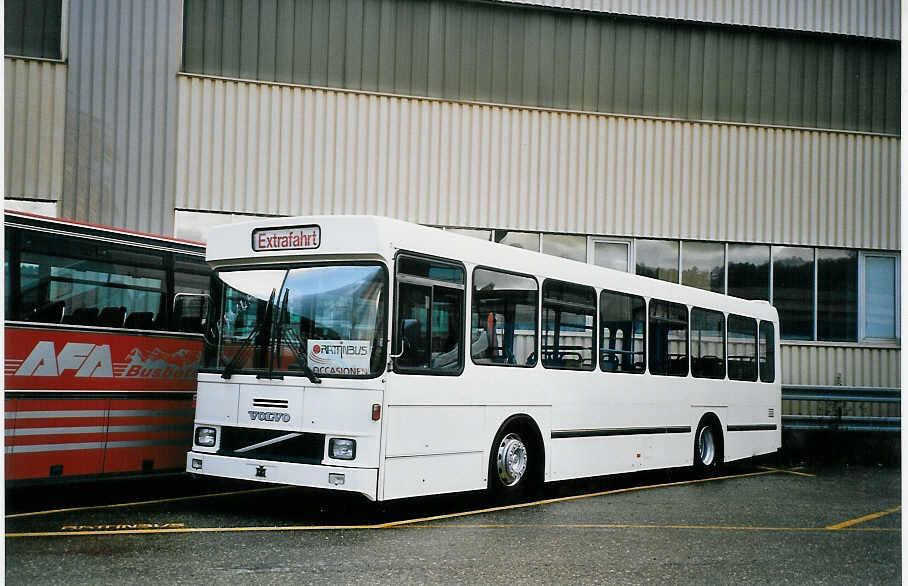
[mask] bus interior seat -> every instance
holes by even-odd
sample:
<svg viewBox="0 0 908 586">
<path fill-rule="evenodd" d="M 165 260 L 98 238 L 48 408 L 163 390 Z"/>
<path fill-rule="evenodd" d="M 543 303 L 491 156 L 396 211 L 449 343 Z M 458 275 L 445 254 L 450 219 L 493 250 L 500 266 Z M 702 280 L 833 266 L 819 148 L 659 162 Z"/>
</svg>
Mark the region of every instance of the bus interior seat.
<svg viewBox="0 0 908 586">
<path fill-rule="evenodd" d="M 64 319 L 64 323 L 68 323 L 74 325 L 87 325 L 92 326 L 97 325 L 99 311 L 97 307 L 82 307 L 74 310 L 71 315 Z"/>
<path fill-rule="evenodd" d="M 62 323 L 65 315 L 65 302 L 62 300 L 49 303 L 39 308 L 34 309 L 26 318 L 26 321 L 48 323 Z"/>
<path fill-rule="evenodd" d="M 101 310 L 97 320 L 99 326 L 117 328 L 123 328 L 126 311 L 126 307 L 122 306 L 109 306 L 111 307 L 106 307 Z"/>
<path fill-rule="evenodd" d="M 125 319 L 124 327 L 130 329 L 138 329 L 149 330 L 154 329 L 153 325 L 154 321 L 154 312 L 131 312 Z"/>
<path fill-rule="evenodd" d="M 200 333 L 202 330 L 202 318 L 197 316 L 185 316 L 180 318 L 178 330 L 184 332 Z"/>
</svg>

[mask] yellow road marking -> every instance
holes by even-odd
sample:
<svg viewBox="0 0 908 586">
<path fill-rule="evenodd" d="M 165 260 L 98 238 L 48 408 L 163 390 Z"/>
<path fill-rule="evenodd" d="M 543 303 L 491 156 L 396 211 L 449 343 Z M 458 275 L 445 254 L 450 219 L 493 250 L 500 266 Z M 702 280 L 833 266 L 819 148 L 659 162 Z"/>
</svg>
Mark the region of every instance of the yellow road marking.
<svg viewBox="0 0 908 586">
<path fill-rule="evenodd" d="M 900 511 L 901 506 L 897 506 L 892 508 L 846 521 L 836 524 L 827 526 L 826 530 L 839 530 L 850 527 L 854 525 L 878 518 Z"/>
<path fill-rule="evenodd" d="M 181 528 L 117 530 L 37 532 L 6 534 L 7 538 L 66 536 L 160 534 L 267 532 L 353 530 L 408 529 L 412 530 L 425 529 L 578 529 L 582 530 L 635 529 L 741 531 L 794 532 L 820 532 L 839 531 L 860 533 L 865 532 L 900 532 L 901 528 L 858 528 L 832 529 L 824 527 L 791 527 L 745 526 L 682 525 L 618 524 L 444 524 L 394 525 L 378 524 L 374 525 L 281 526 L 273 526 Z"/>
<path fill-rule="evenodd" d="M 67 512 L 120 508 L 134 506 L 165 503 L 225 496 L 229 496 L 264 492 L 281 490 L 285 490 L 293 487 L 287 486 L 261 488 L 242 490 L 238 491 L 197 495 L 141 501 L 103 505 L 99 505 L 58 509 L 6 515 L 6 519 L 18 518 L 53 514 Z"/>
<path fill-rule="evenodd" d="M 765 471 L 709 478 L 699 479 L 625 488 L 599 492 L 540 500 L 532 502 L 501 506 L 482 509 L 400 521 L 396 521 L 382 524 L 382 527 L 390 527 L 420 523 L 437 520 L 461 517 L 499 511 L 516 509 L 601 496 L 649 489 L 684 485 L 721 480 L 741 478 L 773 474 L 779 472 L 774 469 Z"/>
<path fill-rule="evenodd" d="M 792 468 L 782 469 L 774 468 L 766 466 L 758 466 L 758 468 L 769 471 L 774 471 L 782 473 L 787 473 L 800 476 L 809 477 L 814 477 L 816 475 L 800 471 L 805 467 L 801 466 Z"/>
<path fill-rule="evenodd" d="M 204 528 L 132 529 L 123 530 L 8 533 L 5 537 L 30 537 L 43 536 L 172 533 L 232 532 L 259 531 L 297 531 L 359 529 L 381 529 L 410 526 L 440 520 L 522 508 L 655 488 L 660 488 L 723 480 L 751 477 L 779 473 L 785 470 L 772 469 L 756 472 L 633 487 L 542 500 L 434 516 L 369 525 L 296 526 Z M 149 501 L 92 507 L 20 514 L 14 516 L 24 516 L 76 510 L 84 510 L 102 508 L 123 507 L 142 504 L 218 496 L 277 490 L 291 487 L 271 487 L 244 491 Z M 804 530 L 818 530 L 806 527 Z"/>
</svg>

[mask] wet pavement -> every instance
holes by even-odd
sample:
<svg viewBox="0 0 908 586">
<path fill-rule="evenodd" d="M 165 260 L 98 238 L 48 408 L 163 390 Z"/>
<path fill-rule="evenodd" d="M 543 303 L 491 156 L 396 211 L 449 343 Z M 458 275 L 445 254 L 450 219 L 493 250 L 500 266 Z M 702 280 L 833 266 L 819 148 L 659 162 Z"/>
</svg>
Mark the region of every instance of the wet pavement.
<svg viewBox="0 0 908 586">
<path fill-rule="evenodd" d="M 6 494 L 6 582 L 10 584 L 254 582 L 260 584 L 580 583 L 648 584 L 653 583 L 899 583 L 901 578 L 900 470 L 896 468 L 826 467 L 781 467 L 753 461 L 726 467 L 721 478 L 696 479 L 689 470 L 673 470 L 550 484 L 534 501 L 501 506 L 479 492 L 374 504 L 359 496 L 285 487 L 171 477 L 13 491 Z"/>
</svg>

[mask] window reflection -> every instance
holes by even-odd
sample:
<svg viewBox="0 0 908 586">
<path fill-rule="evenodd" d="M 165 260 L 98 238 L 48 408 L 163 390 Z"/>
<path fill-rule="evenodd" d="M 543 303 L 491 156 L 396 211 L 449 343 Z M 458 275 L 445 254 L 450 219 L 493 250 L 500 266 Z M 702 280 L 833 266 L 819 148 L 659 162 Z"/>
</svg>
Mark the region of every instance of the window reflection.
<svg viewBox="0 0 908 586">
<path fill-rule="evenodd" d="M 527 232 L 520 232 L 504 230 L 495 230 L 494 235 L 494 241 L 503 244 L 537 252 L 539 251 L 539 234 Z"/>
<path fill-rule="evenodd" d="M 678 241 L 660 240 L 636 240 L 636 274 L 676 283 L 678 282 L 678 267 L 679 245 Z"/>
<path fill-rule="evenodd" d="M 828 341 L 855 341 L 857 337 L 857 280 L 858 264 L 856 251 L 829 249 L 817 249 L 817 339 Z"/>
<path fill-rule="evenodd" d="M 813 339 L 814 275 L 814 249 L 805 247 L 773 247 L 773 302 L 779 313 L 781 335 L 782 339 Z"/>
<path fill-rule="evenodd" d="M 544 234 L 543 239 L 542 252 L 548 254 L 581 262 L 586 262 L 587 258 L 586 251 L 586 237 L 582 236 L 555 234 Z"/>
<path fill-rule="evenodd" d="M 682 258 L 682 284 L 714 292 L 725 293 L 725 247 L 723 243 L 703 242 L 684 242 Z"/>
<path fill-rule="evenodd" d="M 769 246 L 763 245 L 729 244 L 728 249 L 728 295 L 746 299 L 763 300 L 769 301 L 770 259 L 770 253 Z"/>
</svg>

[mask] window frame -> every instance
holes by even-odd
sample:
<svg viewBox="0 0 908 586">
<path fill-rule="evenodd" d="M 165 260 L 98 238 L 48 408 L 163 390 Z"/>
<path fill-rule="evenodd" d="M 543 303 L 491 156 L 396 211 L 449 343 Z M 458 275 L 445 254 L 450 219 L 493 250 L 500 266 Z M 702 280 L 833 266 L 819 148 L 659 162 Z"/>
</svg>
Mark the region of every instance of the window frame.
<svg viewBox="0 0 908 586">
<path fill-rule="evenodd" d="M 725 380 L 728 378 L 727 365 L 728 343 L 727 316 L 723 311 L 696 306 L 692 306 L 688 308 L 689 350 L 688 355 L 690 375 L 694 378 L 705 380 Z M 723 354 L 722 357 L 722 376 L 700 376 L 694 373 L 694 362 L 693 349 L 694 345 L 693 334 L 693 315 L 695 311 L 710 314 L 717 314 L 721 316 L 722 338 L 721 346 Z"/>
<path fill-rule="evenodd" d="M 726 345 L 731 344 L 732 340 L 730 333 L 730 322 L 732 318 L 753 321 L 754 329 L 754 336 L 753 341 L 754 345 L 754 349 L 753 360 L 754 358 L 753 378 L 733 378 L 729 366 L 729 353 L 726 347 L 726 376 L 729 381 L 742 382 L 760 382 L 759 353 L 759 325 L 761 320 L 757 318 L 740 314 L 728 313 L 726 316 Z"/>
<path fill-rule="evenodd" d="M 596 266 L 600 266 L 595 263 L 595 247 L 597 243 L 616 244 L 620 244 L 625 245 L 627 249 L 626 260 L 626 267 L 624 272 L 631 274 L 631 267 L 635 267 L 634 254 L 634 239 L 630 238 L 617 238 L 592 236 L 588 238 L 587 249 L 587 263 Z M 609 267 L 600 267 L 604 269 Z"/>
<path fill-rule="evenodd" d="M 632 293 L 608 289 L 601 289 L 599 293 L 597 301 L 598 306 L 596 320 L 597 322 L 596 335 L 599 342 L 599 346 L 597 354 L 598 371 L 612 374 L 646 374 L 648 367 L 648 304 L 647 300 L 644 296 Z M 642 370 L 636 371 L 610 371 L 606 370 L 602 367 L 603 363 L 602 356 L 603 350 L 601 342 L 602 340 L 602 324 L 603 296 L 606 294 L 619 295 L 631 298 L 636 298 L 643 302 L 643 309 L 644 313 L 643 324 L 643 366 Z"/>
<path fill-rule="evenodd" d="M 690 345 L 691 341 L 690 318 L 691 307 L 685 303 L 661 298 L 651 297 L 647 303 L 647 336 L 648 340 L 647 353 L 648 358 L 647 363 L 647 373 L 653 376 L 665 376 L 677 378 L 686 378 L 691 376 L 691 362 Z M 651 371 L 653 353 L 650 350 L 650 346 L 653 342 L 651 323 L 652 319 L 652 306 L 654 302 L 659 302 L 684 307 L 685 311 L 686 323 L 685 333 L 686 337 L 685 343 L 686 361 L 686 370 L 685 374 L 673 374 L 669 371 L 656 373 Z M 668 361 L 670 354 L 666 352 L 666 361 Z"/>
<path fill-rule="evenodd" d="M 533 365 L 522 364 L 492 363 L 484 363 L 476 362 L 471 351 L 470 356 L 472 364 L 483 367 L 487 366 L 498 367 L 514 367 L 531 369 L 539 366 L 541 362 L 540 351 L 541 306 L 542 292 L 541 286 L 536 276 L 492 267 L 485 265 L 475 265 L 470 273 L 469 294 L 469 315 L 464 315 L 467 319 L 467 324 L 472 324 L 473 302 L 473 284 L 475 281 L 475 271 L 482 270 L 507 274 L 519 277 L 532 279 L 536 283 L 535 326 L 535 335 L 533 351 L 538 357 Z"/>
<path fill-rule="evenodd" d="M 769 384 L 775 384 L 777 376 L 776 373 L 777 347 L 778 341 L 776 331 L 775 323 L 768 320 L 758 320 L 757 339 L 757 360 L 758 382 Z M 764 380 L 763 371 L 761 367 L 760 343 L 764 324 L 769 326 L 772 331 L 772 348 L 771 353 L 772 361 L 767 360 L 767 363 L 772 365 L 772 376 L 771 380 Z M 767 352 L 767 358 L 771 355 Z"/>
<path fill-rule="evenodd" d="M 539 326 L 540 330 L 538 363 L 542 364 L 543 368 L 551 370 L 561 370 L 583 372 L 592 372 L 597 370 L 598 357 L 597 353 L 598 317 L 599 308 L 598 303 L 598 297 L 595 287 L 579 283 L 553 278 L 545 278 L 540 289 L 539 306 Z M 544 342 L 541 338 L 543 334 L 543 326 L 545 306 L 545 288 L 548 283 L 559 283 L 568 285 L 582 289 L 586 289 L 592 292 L 593 306 L 593 322 L 591 328 L 591 338 L 592 342 L 591 351 L 591 363 L 589 368 L 584 368 L 581 361 L 581 366 L 576 368 L 572 367 L 546 365 L 543 360 L 543 351 Z"/>
<path fill-rule="evenodd" d="M 463 373 L 465 366 L 465 333 L 469 322 L 466 321 L 466 301 L 468 285 L 468 273 L 463 262 L 442 257 L 438 257 L 422 253 L 401 249 L 394 254 L 393 287 L 394 294 L 391 345 L 387 355 L 392 361 L 391 371 L 397 374 L 410 375 L 441 376 L 459 376 Z M 461 334 L 459 346 L 459 366 L 457 370 L 445 371 L 438 369 L 427 368 L 423 370 L 399 366 L 397 358 L 392 358 L 401 347 L 399 309 L 399 260 L 401 256 L 430 263 L 434 262 L 460 268 L 463 275 L 464 284 L 437 280 L 410 275 L 412 282 L 423 281 L 425 285 L 434 287 L 436 285 L 461 290 L 462 294 L 460 302 L 461 318 L 460 330 Z M 431 314 L 426 319 L 430 329 L 426 334 L 431 345 Z"/>
<path fill-rule="evenodd" d="M 858 260 L 858 343 L 869 343 L 890 344 L 900 342 L 901 338 L 901 301 L 900 296 L 901 280 L 900 254 L 897 252 L 860 250 Z M 895 297 L 894 318 L 895 322 L 894 327 L 895 337 L 870 337 L 866 335 L 866 312 L 867 306 L 866 293 L 866 257 L 879 257 L 892 258 L 894 262 L 894 293 Z"/>
</svg>

